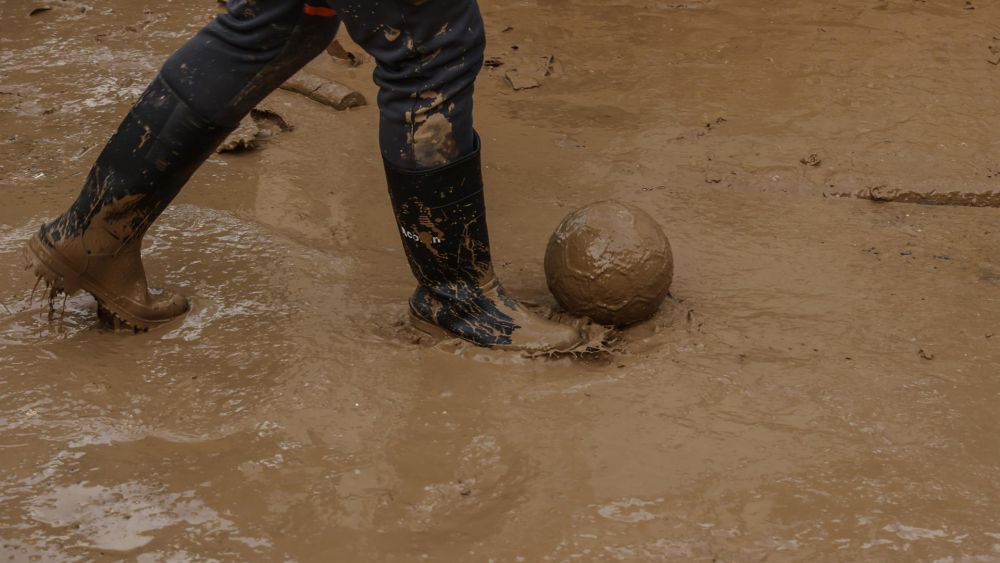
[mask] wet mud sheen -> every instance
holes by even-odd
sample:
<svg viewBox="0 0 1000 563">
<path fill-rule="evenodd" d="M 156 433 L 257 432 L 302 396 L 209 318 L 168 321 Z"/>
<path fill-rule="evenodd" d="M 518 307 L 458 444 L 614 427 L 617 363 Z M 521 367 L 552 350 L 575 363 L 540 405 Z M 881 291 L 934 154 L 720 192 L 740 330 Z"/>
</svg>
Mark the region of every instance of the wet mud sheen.
<svg viewBox="0 0 1000 563">
<path fill-rule="evenodd" d="M 535 359 L 424 336 L 410 327 L 408 302 L 415 288 L 386 197 L 374 106 L 337 111 L 290 91 L 277 91 L 266 103 L 293 127 L 251 151 L 211 156 L 144 239 L 143 259 L 150 282 L 191 297 L 188 314 L 144 335 L 122 335 L 96 327 L 96 302 L 83 292 L 68 298 L 53 323 L 30 293 L 35 277 L 23 268 L 22 245 L 74 198 L 101 148 L 168 55 L 215 13 L 215 3 L 56 2 L 40 13 L 19 0 L 0 0 L 0 279 L 0 559 L 56 561 L 992 561 L 1000 555 L 1000 449 L 998 445 L 1000 234 L 994 208 L 871 201 L 989 202 L 995 199 L 995 89 L 998 6 L 984 2 L 604 2 L 553 0 L 481 3 L 489 40 L 475 99 L 495 268 L 511 294 L 553 308 L 542 263 L 549 237 L 569 211 L 611 198 L 642 209 L 666 229 L 675 265 L 671 295 L 651 319 L 622 330 L 615 353 L 598 358 Z M 372 61 L 340 33 L 358 67 L 323 56 L 307 69 L 375 99 Z M 427 159 L 448 151 L 446 125 L 429 120 Z"/>
</svg>

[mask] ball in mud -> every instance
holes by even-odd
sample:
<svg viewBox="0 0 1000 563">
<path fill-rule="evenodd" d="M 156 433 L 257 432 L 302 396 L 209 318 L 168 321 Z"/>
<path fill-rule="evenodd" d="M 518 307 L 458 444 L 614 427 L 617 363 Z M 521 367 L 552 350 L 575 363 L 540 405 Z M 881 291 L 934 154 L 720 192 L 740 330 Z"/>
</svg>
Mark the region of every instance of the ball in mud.
<svg viewBox="0 0 1000 563">
<path fill-rule="evenodd" d="M 561 306 L 571 313 L 586 316 L 601 324 L 626 326 L 651 318 L 668 295 L 673 277 L 673 258 L 669 241 L 662 228 L 649 214 L 634 206 L 614 201 L 602 201 L 584 207 L 568 215 L 551 236 L 545 255 L 545 269 L 548 287 Z"/>
</svg>

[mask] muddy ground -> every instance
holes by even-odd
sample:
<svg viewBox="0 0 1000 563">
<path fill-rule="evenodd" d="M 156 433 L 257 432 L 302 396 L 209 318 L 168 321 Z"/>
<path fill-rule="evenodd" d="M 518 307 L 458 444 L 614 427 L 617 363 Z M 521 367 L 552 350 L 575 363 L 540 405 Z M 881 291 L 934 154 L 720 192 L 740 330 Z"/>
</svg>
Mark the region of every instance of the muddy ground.
<svg viewBox="0 0 1000 563">
<path fill-rule="evenodd" d="M 0 0 L 0 560 L 74 561 L 672 561 L 1000 561 L 1000 228 L 997 208 L 880 203 L 855 197 L 989 206 L 1000 202 L 997 150 L 1000 7 L 982 0 L 704 1 L 482 0 L 494 65 L 478 81 L 477 121 L 484 140 L 490 219 L 500 272 L 513 293 L 548 303 L 541 261 L 548 235 L 569 209 L 611 197 L 642 206 L 666 226 L 677 261 L 673 298 L 654 320 L 626 332 L 624 350 L 600 361 L 542 361 L 418 338 L 403 320 L 411 283 L 388 206 L 376 141 L 377 110 L 370 106 L 341 113 L 285 91 L 269 100 L 294 127 L 253 152 L 213 156 L 146 240 L 152 277 L 192 296 L 194 309 L 184 320 L 156 333 L 128 337 L 95 328 L 94 302 L 84 295 L 69 298 L 62 323 L 50 323 L 32 294 L 19 249 L 40 223 L 67 207 L 99 149 L 165 57 L 217 10 L 212 0 L 48 2 L 56 9 L 30 16 L 33 0 Z M 355 69 L 324 57 L 312 69 L 373 96 L 370 59 Z M 515 69 L 541 85 L 514 92 L 504 75 Z"/>
</svg>

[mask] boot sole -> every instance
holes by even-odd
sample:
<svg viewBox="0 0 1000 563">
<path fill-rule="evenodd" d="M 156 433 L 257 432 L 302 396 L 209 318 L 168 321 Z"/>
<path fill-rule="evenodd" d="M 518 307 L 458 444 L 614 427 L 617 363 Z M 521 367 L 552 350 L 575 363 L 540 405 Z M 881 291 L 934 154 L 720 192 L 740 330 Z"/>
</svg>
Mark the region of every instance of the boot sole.
<svg viewBox="0 0 1000 563">
<path fill-rule="evenodd" d="M 176 318 L 150 320 L 136 315 L 118 303 L 121 299 L 87 276 L 79 274 L 60 255 L 45 244 L 36 235 L 28 242 L 29 261 L 35 275 L 46 282 L 53 290 L 72 294 L 81 289 L 93 295 L 98 302 L 98 314 L 104 320 L 111 320 L 122 323 L 136 331 L 145 331 L 168 323 Z"/>
</svg>

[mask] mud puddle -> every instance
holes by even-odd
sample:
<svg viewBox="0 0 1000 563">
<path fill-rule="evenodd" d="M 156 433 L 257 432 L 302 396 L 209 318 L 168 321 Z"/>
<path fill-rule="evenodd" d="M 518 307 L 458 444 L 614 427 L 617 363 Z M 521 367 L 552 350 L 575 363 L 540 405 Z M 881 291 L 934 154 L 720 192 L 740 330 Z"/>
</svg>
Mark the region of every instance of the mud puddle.
<svg viewBox="0 0 1000 563">
<path fill-rule="evenodd" d="M 822 196 L 882 184 L 920 191 L 950 183 L 964 193 L 987 193 L 994 113 L 986 95 L 995 76 L 986 62 L 996 7 L 955 3 L 598 3 L 557 1 L 484 4 L 492 56 L 504 64 L 485 71 L 478 87 L 491 223 L 500 273 L 514 294 L 549 304 L 541 262 L 548 236 L 566 213 L 584 202 L 615 198 L 642 207 L 665 226 L 677 259 L 673 296 L 654 320 L 626 332 L 623 351 L 601 361 L 536 360 L 420 338 L 402 322 L 411 285 L 382 185 L 374 108 L 337 112 L 283 92 L 270 101 L 297 128 L 252 153 L 212 157 L 145 242 L 150 277 L 193 297 L 192 314 L 156 333 L 125 336 L 94 327 L 94 302 L 83 294 L 58 304 L 57 323 L 32 298 L 19 247 L 41 221 L 66 206 L 103 141 L 164 56 L 216 8 L 175 3 L 149 9 L 123 2 L 28 17 L 24 3 L 0 0 L 0 86 L 0 126 L 0 352 L 0 556 L 14 560 L 572 561 L 993 560 L 1000 557 L 1000 449 L 997 424 L 1000 257 L 995 210 L 886 204 Z M 552 56 L 558 61 L 535 89 L 512 91 L 505 70 Z M 372 98 L 370 60 L 357 67 L 315 65 Z"/>
</svg>

